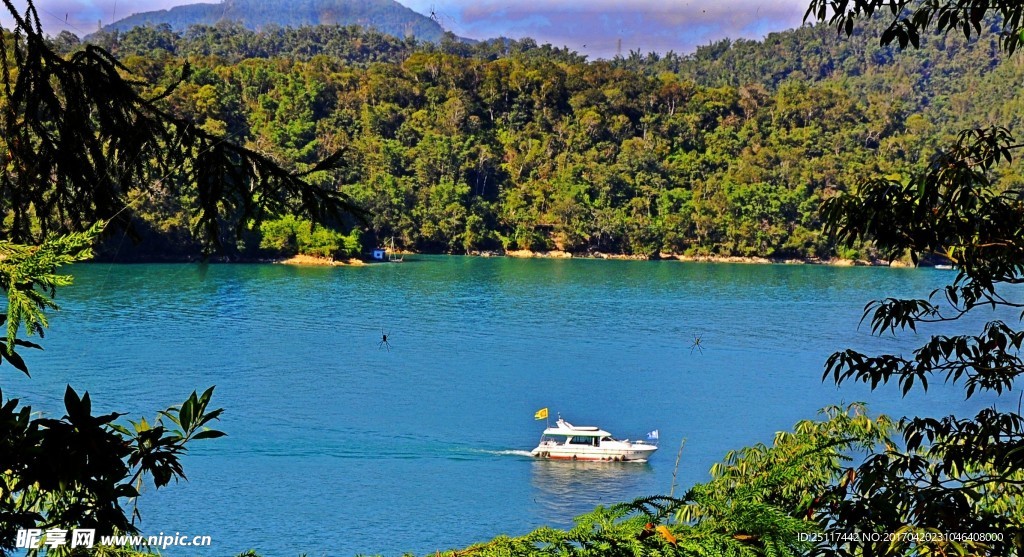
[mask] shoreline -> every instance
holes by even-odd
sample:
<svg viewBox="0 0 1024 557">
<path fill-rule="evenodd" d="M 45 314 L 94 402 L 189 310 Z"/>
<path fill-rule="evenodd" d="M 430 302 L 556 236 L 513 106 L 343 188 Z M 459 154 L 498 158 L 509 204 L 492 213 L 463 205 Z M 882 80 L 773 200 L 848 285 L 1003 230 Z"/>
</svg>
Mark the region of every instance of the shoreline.
<svg viewBox="0 0 1024 557">
<path fill-rule="evenodd" d="M 901 261 L 875 260 L 861 259 L 853 260 L 834 258 L 825 259 L 815 258 L 775 258 L 756 256 L 691 255 L 662 253 L 652 256 L 600 253 L 578 254 L 557 250 L 547 251 L 511 250 L 506 252 L 476 252 L 468 255 L 488 257 L 501 256 L 517 258 L 589 259 L 643 261 L 669 261 L 674 260 L 682 262 L 753 264 L 786 265 L 821 265 L 845 267 L 860 266 L 904 268 L 912 268 L 913 264 Z"/>
<path fill-rule="evenodd" d="M 713 263 L 775 265 L 818 265 L 842 267 L 875 267 L 914 268 L 912 263 L 900 261 L 874 260 L 861 259 L 855 260 L 832 258 L 827 259 L 813 258 L 776 258 L 752 256 L 692 255 L 661 253 L 651 256 L 600 253 L 596 252 L 579 254 L 557 250 L 548 251 L 511 250 L 507 251 L 478 251 L 465 254 L 470 257 L 506 257 L 522 259 L 570 259 L 638 261 L 677 261 L 685 263 Z M 207 263 L 275 264 L 316 267 L 356 267 L 372 265 L 379 262 L 355 258 L 338 260 L 302 254 L 284 258 L 253 258 L 209 257 Z M 187 256 L 183 257 L 147 257 L 116 261 L 101 256 L 90 261 L 97 263 L 187 263 L 200 262 L 201 258 Z M 417 255 L 418 253 L 405 251 L 402 255 Z M 422 254 L 420 255 L 458 255 L 460 254 Z"/>
<path fill-rule="evenodd" d="M 138 257 L 118 260 L 103 256 L 95 257 L 82 263 L 148 264 L 155 263 L 165 263 L 169 264 L 182 263 L 244 264 L 275 264 L 301 266 L 313 266 L 317 267 L 334 266 L 339 267 L 343 266 L 352 267 L 366 266 L 373 263 L 358 258 L 338 259 L 320 257 L 301 254 L 284 258 L 264 258 L 217 256 L 212 256 L 205 259 L 199 256 L 161 257 Z"/>
</svg>

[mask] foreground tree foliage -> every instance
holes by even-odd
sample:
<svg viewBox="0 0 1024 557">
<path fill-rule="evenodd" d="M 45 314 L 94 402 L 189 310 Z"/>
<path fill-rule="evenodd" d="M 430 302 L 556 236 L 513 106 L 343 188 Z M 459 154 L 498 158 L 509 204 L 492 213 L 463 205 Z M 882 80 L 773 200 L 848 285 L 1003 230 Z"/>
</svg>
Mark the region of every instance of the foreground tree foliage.
<svg viewBox="0 0 1024 557">
<path fill-rule="evenodd" d="M 852 0 L 812 0 L 804 19 L 832 24 L 841 32 L 851 36 L 858 21 L 862 23 L 878 14 L 882 18 L 891 17 L 890 22 L 878 39 L 883 46 L 896 41 L 902 49 L 912 44 L 915 48 L 921 47 L 922 33 L 932 30 L 939 34 L 959 30 L 967 39 L 981 34 L 983 27 L 989 27 L 986 17 L 996 16 L 992 30 L 997 30 L 1002 48 L 1012 55 L 1024 39 L 1021 34 L 1024 29 L 1024 3 L 1014 0 Z"/>
<path fill-rule="evenodd" d="M 994 192 L 991 183 L 992 170 L 1001 160 L 1009 161 L 1012 139 L 1005 129 L 965 131 L 956 145 L 933 160 L 928 171 L 903 183 L 882 179 L 865 182 L 858 191 L 831 199 L 824 208 L 832 231 L 843 242 L 872 241 L 886 254 L 910 252 L 915 259 L 923 254 L 941 253 L 956 263 L 959 272 L 953 283 L 923 299 L 886 299 L 869 304 L 864 313 L 874 332 L 916 331 L 929 323 L 963 320 L 977 313 L 995 317 L 1012 316 L 1019 323 L 1023 306 L 1013 285 L 1024 282 L 1024 195 L 1021 190 Z M 1003 533 L 1002 543 L 936 539 L 928 543 L 852 542 L 838 549 L 840 555 L 899 554 L 914 547 L 936 554 L 952 552 L 986 555 L 1007 555 L 1024 549 L 1024 421 L 1014 400 L 1011 409 L 991 407 L 972 417 L 908 418 L 903 421 L 904 445 L 873 456 L 859 466 L 850 496 L 840 501 L 830 526 L 832 531 L 853 534 L 860 532 L 951 533 Z M 1008 393 L 1024 369 L 1020 354 L 1024 331 L 996 318 L 973 334 L 935 335 L 911 355 L 867 355 L 851 349 L 833 354 L 827 363 L 825 376 L 839 384 L 851 380 L 870 384 L 873 388 L 893 381 L 905 394 L 917 387 L 925 390 L 936 379 L 963 386 L 968 398 L 983 392 Z"/>
<path fill-rule="evenodd" d="M 893 381 L 905 394 L 915 388 L 926 389 L 935 378 L 963 387 L 968 398 L 983 392 L 1009 393 L 1024 369 L 1020 354 L 1024 333 L 1018 326 L 1023 317 L 1018 285 L 1024 282 L 1024 191 L 1020 187 L 1001 189 L 993 186 L 1001 166 L 1007 165 L 1018 146 L 1007 129 L 996 127 L 962 132 L 955 144 L 933 157 L 925 170 L 903 180 L 871 179 L 855 191 L 830 199 L 823 209 L 829 231 L 844 244 L 872 241 L 883 254 L 910 254 L 914 259 L 937 252 L 955 262 L 958 272 L 952 283 L 923 299 L 886 299 L 869 304 L 864 313 L 875 333 L 922 329 L 930 323 L 966 321 L 979 315 L 990 320 L 974 333 L 933 336 L 910 356 L 889 354 L 867 355 L 851 349 L 834 354 L 827 362 L 825 376 L 840 384 L 853 379 L 875 387 Z M 830 531 L 852 535 L 833 549 L 840 555 L 934 554 L 1019 555 L 1024 547 L 1024 421 L 1017 401 L 1005 401 L 971 417 L 907 418 L 902 421 L 903 444 L 872 456 L 858 467 L 851 489 L 833 511 L 828 524 Z M 880 41 L 917 45 L 920 32 L 933 26 L 940 32 L 958 29 L 969 35 L 981 31 L 981 23 L 990 10 L 1002 17 L 1001 37 L 1004 48 L 1012 52 L 1019 44 L 1024 2 L 907 2 L 891 3 L 893 20 Z M 891 5 L 887 2 L 815 2 L 808 13 L 824 21 L 827 6 L 835 11 L 829 20 L 849 34 L 855 21 Z M 924 536 L 872 541 L 851 536 L 861 532 L 900 533 Z M 999 541 L 947 538 L 947 533 L 1001 533 Z"/>
<path fill-rule="evenodd" d="M 162 94 L 144 97 L 139 83 L 125 76 L 126 68 L 101 48 L 89 46 L 64 59 L 44 37 L 33 2 L 20 14 L 9 0 L 3 2 L 15 23 L 12 31 L 0 29 L 0 150 L 4 162 L 0 171 L 0 286 L 7 294 L 6 310 L 0 316 L 7 332 L 0 349 L 0 369 L 30 373 L 20 350 L 42 348 L 28 337 L 44 334 L 57 289 L 71 284 L 71 277 L 57 273 L 60 266 L 92 257 L 92 246 L 112 221 L 128 227 L 133 206 L 171 196 L 189 201 L 183 207 L 209 250 L 239 238 L 244 230 L 268 216 L 297 213 L 322 223 L 337 223 L 353 208 L 342 194 L 306 181 L 336 164 L 337 154 L 298 172 L 288 171 L 263 154 L 230 141 L 229 137 L 206 131 L 160 107 L 159 101 L 175 88 L 173 84 Z M 119 413 L 93 415 L 92 398 L 68 386 L 64 394 L 65 415 L 58 419 L 41 417 L 7 390 L 0 393 L 0 556 L 15 549 L 18 530 L 42 530 L 44 538 L 74 529 L 94 529 L 97 536 L 138 532 L 138 508 L 128 508 L 148 477 L 157 488 L 186 477 L 181 460 L 191 442 L 224 435 L 208 427 L 223 411 L 209 407 L 214 388 L 192 393 L 184 402 L 160 412 L 151 420 L 124 421 Z M 81 554 L 66 544 L 46 549 L 48 555 Z M 100 553 L 123 554 L 114 548 Z"/>
</svg>

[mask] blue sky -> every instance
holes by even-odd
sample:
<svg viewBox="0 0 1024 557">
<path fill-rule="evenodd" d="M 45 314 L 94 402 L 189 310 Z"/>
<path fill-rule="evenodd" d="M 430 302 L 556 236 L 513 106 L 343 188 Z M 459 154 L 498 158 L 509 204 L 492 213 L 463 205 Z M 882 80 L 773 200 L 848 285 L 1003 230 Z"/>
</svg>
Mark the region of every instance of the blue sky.
<svg viewBox="0 0 1024 557">
<path fill-rule="evenodd" d="M 539 42 L 568 47 L 588 55 L 592 58 L 615 56 L 620 40 L 623 55 L 632 50 L 685 53 L 692 52 L 696 47 L 721 38 L 761 38 L 767 33 L 799 26 L 809 0 L 531 0 L 401 0 L 403 4 L 425 15 L 434 14 L 443 27 L 461 36 L 480 39 L 502 36 L 515 38 L 532 37 Z M 44 26 L 50 34 L 66 29 L 81 35 L 95 31 L 100 20 L 105 24 L 133 13 L 161 9 L 192 2 L 182 0 L 36 0 Z"/>
</svg>

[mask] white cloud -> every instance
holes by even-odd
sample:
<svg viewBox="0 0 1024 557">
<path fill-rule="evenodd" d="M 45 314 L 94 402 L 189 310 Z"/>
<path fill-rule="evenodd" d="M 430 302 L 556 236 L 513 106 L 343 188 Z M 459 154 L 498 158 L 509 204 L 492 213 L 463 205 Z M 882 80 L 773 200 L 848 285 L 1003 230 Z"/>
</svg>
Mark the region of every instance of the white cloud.
<svg viewBox="0 0 1024 557">
<path fill-rule="evenodd" d="M 688 52 L 703 44 L 724 38 L 762 38 L 766 33 L 800 26 L 808 0 L 682 1 L 678 0 L 499 0 L 408 0 L 406 4 L 418 11 L 435 14 L 442 25 L 457 34 L 480 39 L 503 35 L 514 38 L 531 37 L 539 42 L 568 47 L 597 57 L 610 57 L 616 53 L 620 39 L 623 53 L 631 50 Z"/>
</svg>

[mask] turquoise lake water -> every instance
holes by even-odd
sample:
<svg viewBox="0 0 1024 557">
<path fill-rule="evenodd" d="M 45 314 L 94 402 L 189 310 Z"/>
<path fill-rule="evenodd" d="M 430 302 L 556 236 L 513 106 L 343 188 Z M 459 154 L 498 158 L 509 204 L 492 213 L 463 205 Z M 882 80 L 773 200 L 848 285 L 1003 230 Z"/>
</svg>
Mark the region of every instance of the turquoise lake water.
<svg viewBox="0 0 1024 557">
<path fill-rule="evenodd" d="M 149 416 L 200 388 L 217 385 L 213 405 L 226 408 L 220 427 L 228 437 L 195 443 L 184 463 L 190 481 L 143 494 L 140 504 L 144 534 L 212 535 L 213 546 L 202 551 L 171 549 L 165 555 L 234 555 L 251 547 L 266 556 L 428 553 L 483 541 L 499 534 L 522 535 L 541 525 L 569 526 L 572 518 L 597 506 L 670 491 L 677 448 L 686 437 L 676 492 L 708 478 L 708 469 L 729 450 L 764 441 L 829 404 L 865 400 L 873 411 L 894 415 L 968 413 L 995 402 L 991 397 L 963 401 L 963 391 L 938 385 L 903 399 L 894 385 L 872 393 L 862 386 L 821 382 L 824 362 L 832 351 L 848 347 L 910 353 L 914 337 L 872 337 L 858 325 L 865 302 L 878 297 L 925 294 L 955 276 L 946 270 L 447 257 L 416 257 L 403 263 L 351 268 L 301 268 L 278 265 L 81 265 L 73 269 L 76 284 L 57 293 L 63 309 L 52 317 L 43 352 L 26 352 L 33 378 L 12 377 L 12 368 L 4 367 L 3 391 L 59 416 L 65 383 L 92 394 L 94 409 Z M 659 428 L 662 448 L 647 465 L 534 461 L 523 454 L 535 446 L 545 422 L 532 419 L 542 406 L 578 425 L 598 425 L 619 437 L 635 438 Z M 391 351 L 377 349 L 382 329 L 389 334 Z M 690 349 L 699 335 L 703 352 Z"/>
</svg>

